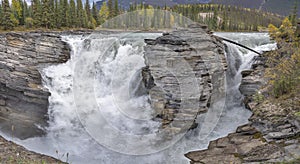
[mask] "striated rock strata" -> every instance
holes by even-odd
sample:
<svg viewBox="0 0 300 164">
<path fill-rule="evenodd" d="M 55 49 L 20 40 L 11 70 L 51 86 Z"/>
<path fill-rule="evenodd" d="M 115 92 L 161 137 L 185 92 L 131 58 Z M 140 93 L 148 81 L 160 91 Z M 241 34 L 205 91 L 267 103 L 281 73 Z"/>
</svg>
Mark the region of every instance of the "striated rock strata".
<svg viewBox="0 0 300 164">
<path fill-rule="evenodd" d="M 265 67 L 265 57 L 257 57 L 251 69 L 242 72 L 243 77 L 240 89 L 241 93 L 245 96 L 245 102 L 248 107 L 253 113 L 248 124 L 238 127 L 235 133 L 230 134 L 227 136 L 210 142 L 208 149 L 199 151 L 190 152 L 184 155 L 190 159 L 192 164 L 205 163 L 209 164 L 220 163 L 233 163 L 237 164 L 242 163 L 272 163 L 288 161 L 292 163 L 300 163 L 300 146 L 299 142 L 300 132 L 300 122 L 299 117 L 295 117 L 294 112 L 300 110 L 300 109 L 288 109 L 284 107 L 287 105 L 266 101 L 261 102 L 256 96 L 259 91 L 261 95 L 265 93 L 264 89 L 260 89 L 265 82 L 263 78 Z M 300 102 L 294 98 L 290 100 L 284 100 L 290 103 Z M 296 104 L 293 108 L 297 108 Z"/>
<path fill-rule="evenodd" d="M 61 40 L 59 36 L 55 34 L 27 33 L 7 33 L 0 35 L 0 125 L 1 131 L 8 133 L 16 137 L 23 139 L 43 134 L 43 130 L 37 126 L 43 127 L 47 125 L 47 120 L 48 98 L 50 94 L 46 89 L 42 87 L 41 75 L 38 70 L 46 64 L 60 63 L 65 62 L 70 58 L 70 50 L 67 44 Z"/>
<path fill-rule="evenodd" d="M 142 72 L 144 84 L 148 90 L 152 107 L 155 111 L 156 119 L 162 122 L 162 128 L 166 130 L 168 135 L 176 134 L 197 126 L 194 122 L 197 116 L 202 113 L 207 112 L 211 102 L 218 98 L 219 92 L 224 92 L 224 77 L 227 66 L 224 51 L 224 45 L 212 35 L 206 31 L 206 26 L 196 25 L 190 25 L 189 28 L 177 30 L 170 33 L 166 33 L 162 36 L 154 40 L 144 40 L 147 44 L 145 48 L 145 52 L 144 56 L 146 65 Z"/>
</svg>

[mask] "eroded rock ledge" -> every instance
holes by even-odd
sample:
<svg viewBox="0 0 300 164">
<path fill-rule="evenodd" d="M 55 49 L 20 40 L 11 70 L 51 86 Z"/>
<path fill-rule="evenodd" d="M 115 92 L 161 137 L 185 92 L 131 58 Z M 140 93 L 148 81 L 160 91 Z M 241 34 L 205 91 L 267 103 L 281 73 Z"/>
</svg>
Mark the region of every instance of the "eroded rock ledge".
<svg viewBox="0 0 300 164">
<path fill-rule="evenodd" d="M 259 90 L 263 95 L 265 91 L 260 89 L 265 82 L 263 78 L 266 58 L 264 56 L 257 58 L 253 65 L 251 70 L 242 71 L 243 79 L 240 88 L 241 93 L 245 96 L 245 102 L 248 107 L 253 113 L 248 124 L 238 127 L 235 133 L 230 134 L 227 136 L 210 142 L 208 149 L 199 151 L 190 152 L 184 155 L 190 159 L 192 164 L 208 163 L 206 164 L 233 163 L 237 164 L 242 163 L 273 163 L 287 161 L 291 161 L 295 163 L 300 163 L 300 125 L 299 118 L 295 117 L 291 111 L 297 109 L 287 109 L 279 103 L 275 104 L 267 101 L 260 103 L 255 100 L 255 95 Z M 289 100 L 292 101 L 300 101 L 298 100 Z"/>
<path fill-rule="evenodd" d="M 190 25 L 189 28 L 177 30 L 170 33 L 166 33 L 162 36 L 154 40 L 144 40 L 147 44 L 145 48 L 145 52 L 144 56 L 146 65 L 142 72 L 144 84 L 148 90 L 152 107 L 155 111 L 156 119 L 162 123 L 162 128 L 166 130 L 168 135 L 184 132 L 189 129 L 197 126 L 194 122 L 196 118 L 199 114 L 207 112 L 211 102 L 214 101 L 219 93 L 224 91 L 224 77 L 227 66 L 224 51 L 224 45 L 215 37 L 206 31 L 206 26 L 196 25 Z"/>
<path fill-rule="evenodd" d="M 42 127 L 47 125 L 47 120 L 48 98 L 50 94 L 46 89 L 42 87 L 42 82 L 39 70 L 41 68 L 47 64 L 60 63 L 66 62 L 70 56 L 70 48 L 65 42 L 61 41 L 60 36 L 56 34 L 36 33 L 8 33 L 4 34 L 0 34 L 0 127 L 2 132 L 8 133 L 16 137 L 23 139 L 43 134 L 43 131 L 38 126 Z"/>
</svg>

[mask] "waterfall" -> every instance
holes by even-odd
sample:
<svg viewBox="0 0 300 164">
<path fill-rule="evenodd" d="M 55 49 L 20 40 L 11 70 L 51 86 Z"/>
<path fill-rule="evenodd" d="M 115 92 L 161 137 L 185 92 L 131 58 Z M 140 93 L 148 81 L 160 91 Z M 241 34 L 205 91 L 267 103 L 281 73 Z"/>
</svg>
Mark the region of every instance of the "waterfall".
<svg viewBox="0 0 300 164">
<path fill-rule="evenodd" d="M 66 154 L 69 154 L 68 161 L 72 163 L 111 163 L 115 164 L 126 163 L 154 163 L 188 163 L 188 160 L 182 155 L 190 151 L 204 149 L 208 146 L 209 141 L 225 136 L 229 133 L 234 132 L 238 126 L 248 122 L 251 112 L 244 108 L 241 100 L 242 96 L 238 89 L 241 79 L 240 71 L 250 68 L 251 61 L 255 54 L 227 42 L 227 60 L 229 67 L 226 76 L 226 108 L 222 113 L 217 125 L 209 136 L 205 138 L 201 138 L 199 133 L 205 114 L 198 117 L 199 127 L 189 132 L 177 142 L 163 150 L 149 154 L 141 154 L 146 149 L 151 150 L 151 144 L 157 140 L 152 134 L 158 131 L 159 124 L 151 119 L 152 113 L 147 96 L 141 84 L 140 70 L 144 67 L 143 50 L 144 43 L 143 38 L 156 38 L 162 34 L 138 33 L 136 34 L 112 34 L 108 35 L 94 34 L 87 36 L 63 36 L 64 40 L 69 43 L 72 49 L 71 59 L 66 63 L 47 67 L 41 72 L 45 87 L 51 92 L 49 110 L 50 118 L 46 136 L 20 140 L 15 139 L 16 142 L 31 150 L 49 155 L 66 161 Z M 270 42 L 268 35 L 263 33 L 217 33 L 217 35 L 230 39 L 250 47 L 260 52 L 276 48 L 276 44 Z M 135 145 L 128 148 L 128 152 L 142 152 L 139 156 L 116 150 L 127 149 L 123 147 L 126 143 Z M 143 137 L 123 138 L 122 132 L 138 136 L 143 133 Z M 108 129 L 112 126 L 119 130 L 113 133 L 114 129 Z M 98 107 L 102 109 L 101 115 L 99 115 Z M 112 136 L 100 138 L 106 135 Z"/>
</svg>

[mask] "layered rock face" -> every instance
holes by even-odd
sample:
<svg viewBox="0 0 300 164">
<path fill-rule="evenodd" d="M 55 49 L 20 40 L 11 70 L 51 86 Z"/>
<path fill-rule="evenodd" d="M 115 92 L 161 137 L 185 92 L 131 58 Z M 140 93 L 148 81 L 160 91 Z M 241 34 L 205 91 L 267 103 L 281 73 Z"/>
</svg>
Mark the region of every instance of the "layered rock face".
<svg viewBox="0 0 300 164">
<path fill-rule="evenodd" d="M 38 70 L 47 64 L 59 63 L 66 62 L 70 56 L 70 49 L 66 43 L 62 41 L 58 35 L 52 34 L 28 33 L 9 33 L 0 35 L 0 125 L 1 131 L 5 132 L 19 138 L 23 139 L 43 134 L 43 131 L 38 126 L 43 127 L 47 125 L 47 120 L 48 98 L 50 94 L 42 85 L 41 75 Z"/>
<path fill-rule="evenodd" d="M 218 98 L 219 92 L 224 92 L 224 77 L 227 66 L 224 51 L 224 45 L 213 36 L 207 33 L 206 26 L 192 25 L 188 28 L 174 31 L 170 33 L 166 33 L 162 36 L 154 40 L 146 40 L 145 54 L 144 55 L 146 66 L 142 72 L 144 84 L 148 90 L 152 107 L 155 111 L 156 119 L 162 122 L 162 128 L 166 130 L 169 135 L 184 132 L 189 129 L 197 126 L 194 122 L 198 115 L 207 111 L 211 102 Z"/>
<path fill-rule="evenodd" d="M 299 139 L 300 131 L 300 125 L 299 118 L 295 117 L 292 111 L 297 109 L 286 109 L 283 104 L 265 101 L 261 105 L 259 101 L 254 99 L 256 93 L 261 92 L 261 94 L 265 94 L 263 89 L 261 89 L 262 85 L 266 83 L 266 81 L 263 77 L 266 65 L 265 66 L 266 58 L 262 56 L 257 58 L 256 58 L 252 66 L 251 70 L 246 70 L 241 73 L 243 77 L 240 88 L 241 93 L 245 96 L 245 102 L 247 106 L 253 113 L 248 124 L 238 127 L 235 133 L 230 134 L 227 136 L 210 142 L 208 149 L 199 151 L 190 152 L 184 155 L 190 159 L 192 164 L 203 163 L 237 163 L 235 164 L 244 163 L 269 163 L 276 162 L 291 161 L 295 163 L 299 163 L 300 153 Z M 295 99 L 296 100 L 290 100 L 291 102 L 300 101 Z"/>
</svg>

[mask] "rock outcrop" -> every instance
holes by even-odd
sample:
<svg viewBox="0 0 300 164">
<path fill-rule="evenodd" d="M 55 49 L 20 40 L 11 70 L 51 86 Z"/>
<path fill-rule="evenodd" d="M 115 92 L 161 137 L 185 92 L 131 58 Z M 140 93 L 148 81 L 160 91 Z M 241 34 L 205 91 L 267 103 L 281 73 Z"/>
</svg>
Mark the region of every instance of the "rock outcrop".
<svg viewBox="0 0 300 164">
<path fill-rule="evenodd" d="M 217 97 L 218 93 L 224 91 L 224 77 L 227 66 L 224 51 L 224 45 L 215 37 L 207 32 L 205 26 L 195 25 L 190 25 L 190 28 L 177 30 L 170 33 L 166 33 L 162 36 L 154 40 L 145 40 L 147 44 L 145 48 L 145 55 L 144 55 L 146 66 L 142 72 L 144 84 L 148 90 L 152 107 L 155 111 L 156 119 L 162 122 L 162 127 L 170 135 L 186 131 L 197 126 L 194 122 L 198 115 L 207 111 L 211 101 Z"/>
<path fill-rule="evenodd" d="M 7 33 L 0 35 L 0 127 L 2 132 L 8 133 L 16 137 L 23 139 L 43 134 L 43 130 L 41 128 L 47 125 L 48 98 L 50 94 L 42 85 L 41 75 L 40 75 L 39 71 L 44 65 L 65 62 L 70 58 L 70 49 L 66 43 L 62 41 L 59 35 L 54 34 L 36 33 Z"/>
<path fill-rule="evenodd" d="M 251 70 L 247 70 L 242 72 L 243 79 L 240 88 L 241 93 L 245 96 L 245 102 L 247 106 L 253 113 L 248 124 L 238 127 L 235 133 L 230 134 L 227 136 L 210 142 L 208 149 L 199 151 L 190 152 L 184 155 L 190 159 L 192 164 L 201 163 L 233 163 L 237 164 L 242 163 L 267 163 L 289 161 L 296 163 L 300 163 L 300 148 L 299 144 L 300 130 L 300 119 L 294 115 L 294 111 L 299 111 L 300 109 L 286 109 L 284 104 L 276 103 L 273 102 L 256 100 L 256 94 L 265 94 L 264 88 L 263 90 L 261 85 L 265 84 L 265 79 L 263 78 L 265 67 L 265 57 L 261 56 L 262 57 L 256 58 Z M 293 99 L 288 101 L 288 103 L 299 102 L 299 100 Z M 297 108 L 296 104 L 293 108 Z"/>
</svg>

